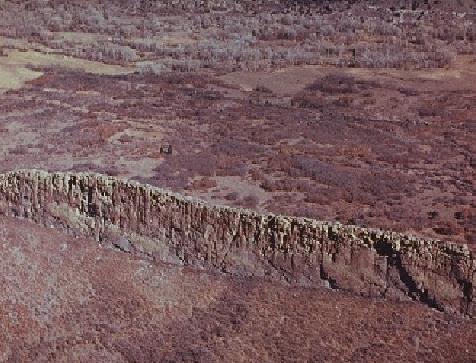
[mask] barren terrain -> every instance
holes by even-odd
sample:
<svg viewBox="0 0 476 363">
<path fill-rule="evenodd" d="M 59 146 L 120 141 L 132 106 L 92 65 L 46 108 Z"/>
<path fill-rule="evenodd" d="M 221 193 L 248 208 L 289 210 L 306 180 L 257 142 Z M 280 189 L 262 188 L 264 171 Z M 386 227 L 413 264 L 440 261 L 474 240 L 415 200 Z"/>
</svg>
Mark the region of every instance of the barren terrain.
<svg viewBox="0 0 476 363">
<path fill-rule="evenodd" d="M 331 1 L 215 0 L 199 1 L 122 1 L 0 0 L 0 172 L 34 168 L 55 171 L 88 171 L 133 179 L 217 204 L 400 232 L 421 237 L 466 244 L 473 255 L 476 249 L 476 4 L 472 1 L 409 1 L 403 0 Z M 298 288 L 253 279 L 242 280 L 175 266 L 153 264 L 114 250 L 100 248 L 92 240 L 72 240 L 60 232 L 1 217 L 5 254 L 0 263 L 7 277 L 1 282 L 4 300 L 16 296 L 0 316 L 6 328 L 0 341 L 0 361 L 60 360 L 67 361 L 361 361 L 475 361 L 476 353 L 471 343 L 476 336 L 474 320 L 446 315 L 418 305 L 360 298 L 333 291 Z M 48 287 L 43 285 L 61 277 L 66 280 Z M 90 319 L 71 318 L 80 313 Z"/>
<path fill-rule="evenodd" d="M 102 45 L 130 42 L 126 35 L 114 37 L 105 25 L 125 18 L 124 8 L 116 4 L 100 10 L 106 14 L 104 29 L 84 18 L 81 28 L 75 21 L 68 23 L 68 14 L 92 11 L 90 7 L 64 8 L 59 16 L 67 25 L 42 25 L 42 15 L 30 20 L 45 32 L 20 35 L 28 29 L 19 26 L 15 37 L 10 26 L 3 29 L 4 56 L 0 58 L 1 115 L 0 120 L 0 170 L 5 171 L 19 167 L 38 167 L 53 170 L 89 170 L 130 177 L 220 203 L 255 208 L 262 210 L 395 230 L 430 237 L 475 244 L 476 227 L 474 114 L 476 62 L 471 21 L 466 19 L 461 38 L 456 31 L 461 22 L 444 39 L 437 19 L 455 16 L 440 7 L 405 8 L 389 23 L 372 16 L 380 41 L 369 41 L 369 27 L 354 31 L 353 42 L 366 39 L 368 50 L 380 42 L 394 44 L 391 31 L 411 37 L 406 31 L 419 29 L 429 34 L 422 42 L 429 48 L 418 48 L 430 57 L 434 52 L 430 46 L 456 51 L 442 67 L 429 64 L 336 66 L 336 55 L 298 63 L 287 62 L 254 69 L 240 63 L 228 70 L 200 61 L 193 70 L 170 72 L 162 55 L 165 49 L 200 46 L 200 39 L 217 37 L 211 24 L 227 29 L 234 13 L 217 10 L 200 14 L 210 25 L 186 22 L 195 33 L 178 32 L 173 16 L 160 17 L 160 8 L 146 19 L 151 22 L 136 28 L 142 10 L 138 4 L 128 27 L 131 39 L 160 43 L 161 52 L 145 53 L 137 59 L 116 62 L 103 51 L 104 60 L 94 56 L 73 58 L 71 50 Z M 316 8 L 309 15 L 279 15 L 279 5 L 276 15 L 267 20 L 285 28 L 302 21 L 337 24 L 341 21 Z M 337 38 L 351 36 L 337 31 L 325 35 L 317 33 L 317 41 L 337 42 Z M 334 10 L 349 21 L 364 11 L 357 4 L 349 7 L 351 16 Z M 34 1 L 23 11 L 25 18 L 45 9 L 34 10 Z M 304 38 L 280 46 L 295 47 L 311 39 Z M 172 155 L 159 153 L 162 145 L 172 145 Z M 18 6 L 6 1 L 3 11 L 7 14 Z M 457 10 L 469 19 L 470 9 L 465 5 Z M 261 47 L 272 39 L 262 38 L 253 47 Z M 405 46 L 417 48 L 419 43 L 407 42 Z M 236 35 L 247 31 L 235 26 Z M 388 4 L 385 11 L 397 11 Z M 425 16 L 414 20 L 421 11 Z"/>
<path fill-rule="evenodd" d="M 0 241 L 2 252 L 0 263 L 2 292 L 0 296 L 1 304 L 0 360 L 8 362 L 45 361 L 68 362 L 221 362 L 306 362 L 394 362 L 409 361 L 432 362 L 473 362 L 476 354 L 473 342 L 476 326 L 471 320 L 437 312 L 417 303 L 397 303 L 358 297 L 325 289 L 309 289 L 252 279 L 230 278 L 193 269 L 142 260 L 120 251 L 100 247 L 94 240 L 75 238 L 51 229 L 39 227 L 28 222 L 2 217 L 0 221 Z"/>
<path fill-rule="evenodd" d="M 475 170 L 474 115 L 476 64 L 471 56 L 456 58 L 451 68 L 408 72 L 395 70 L 374 71 L 355 69 L 337 71 L 331 67 L 311 66 L 290 68 L 265 74 L 231 74 L 218 78 L 204 74 L 124 75 L 100 75 L 68 68 L 38 66 L 33 69 L 42 75 L 19 88 L 0 95 L 3 112 L 0 117 L 0 170 L 5 171 L 21 167 L 37 167 L 53 170 L 89 170 L 130 177 L 216 202 L 320 219 L 395 230 L 434 238 L 447 239 L 475 245 Z M 159 152 L 162 145 L 172 145 L 172 155 Z M 296 79 L 296 85 L 288 85 L 287 79 Z"/>
</svg>

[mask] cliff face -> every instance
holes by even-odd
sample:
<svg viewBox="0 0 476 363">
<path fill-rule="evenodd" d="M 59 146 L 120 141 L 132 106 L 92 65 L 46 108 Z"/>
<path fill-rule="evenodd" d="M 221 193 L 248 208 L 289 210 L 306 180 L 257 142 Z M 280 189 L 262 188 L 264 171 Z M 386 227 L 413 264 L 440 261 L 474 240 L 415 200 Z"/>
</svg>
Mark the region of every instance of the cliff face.
<svg viewBox="0 0 476 363">
<path fill-rule="evenodd" d="M 476 264 L 475 257 L 466 247 L 447 242 L 423 240 L 400 234 L 299 218 L 258 214 L 251 211 L 211 205 L 146 185 L 97 174 L 50 173 L 34 170 L 26 170 L 0 175 L 0 214 L 31 219 L 38 223 L 65 229 L 73 233 L 93 235 L 98 241 L 112 243 L 124 250 L 166 261 L 217 269 L 231 274 L 259 276 L 312 286 L 323 285 L 369 296 L 417 300 L 438 309 L 476 316 Z"/>
</svg>

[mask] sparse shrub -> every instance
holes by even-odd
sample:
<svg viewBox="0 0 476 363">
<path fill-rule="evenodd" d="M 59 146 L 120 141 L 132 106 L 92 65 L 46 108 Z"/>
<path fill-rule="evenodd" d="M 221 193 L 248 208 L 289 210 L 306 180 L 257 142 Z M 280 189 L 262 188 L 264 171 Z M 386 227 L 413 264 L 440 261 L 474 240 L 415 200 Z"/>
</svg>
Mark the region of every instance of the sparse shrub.
<svg viewBox="0 0 476 363">
<path fill-rule="evenodd" d="M 273 192 L 277 190 L 276 184 L 273 179 L 272 179 L 269 177 L 264 177 L 264 180 L 261 182 L 260 187 L 269 192 Z"/>
<path fill-rule="evenodd" d="M 241 205 L 244 207 L 252 209 L 257 207 L 259 203 L 259 198 L 255 195 L 247 195 L 240 201 L 240 205 Z"/>
<path fill-rule="evenodd" d="M 121 135 L 118 139 L 119 142 L 124 143 L 129 143 L 133 141 L 133 137 L 129 135 L 125 134 Z"/>
<path fill-rule="evenodd" d="M 14 155 L 24 155 L 29 153 L 29 150 L 27 146 L 23 145 L 17 145 L 17 146 L 10 150 L 10 153 Z"/>
<path fill-rule="evenodd" d="M 236 192 L 232 192 L 227 194 L 224 196 L 225 199 L 230 201 L 234 201 L 238 199 L 238 193 Z"/>
<path fill-rule="evenodd" d="M 217 184 L 215 180 L 208 177 L 202 177 L 202 178 L 195 180 L 189 185 L 188 189 L 195 190 L 205 190 L 213 188 L 217 186 Z"/>
</svg>

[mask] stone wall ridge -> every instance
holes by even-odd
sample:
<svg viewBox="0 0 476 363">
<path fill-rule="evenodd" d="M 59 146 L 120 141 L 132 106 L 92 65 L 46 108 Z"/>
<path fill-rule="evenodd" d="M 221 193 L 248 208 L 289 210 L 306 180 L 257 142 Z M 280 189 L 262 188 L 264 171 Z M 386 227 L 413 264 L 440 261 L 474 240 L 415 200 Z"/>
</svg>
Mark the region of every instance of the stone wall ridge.
<svg viewBox="0 0 476 363">
<path fill-rule="evenodd" d="M 403 300 L 415 300 L 440 310 L 476 316 L 476 265 L 474 253 L 467 246 L 448 241 L 425 239 L 396 232 L 299 217 L 278 215 L 219 205 L 132 180 L 87 172 L 52 172 L 36 169 L 23 169 L 0 174 L 0 215 L 27 218 L 37 223 L 64 229 L 70 233 L 93 236 L 98 242 L 115 244 L 118 238 L 128 238 L 132 252 L 152 259 L 205 267 L 236 275 L 254 276 L 312 286 L 329 286 L 363 295 Z"/>
</svg>

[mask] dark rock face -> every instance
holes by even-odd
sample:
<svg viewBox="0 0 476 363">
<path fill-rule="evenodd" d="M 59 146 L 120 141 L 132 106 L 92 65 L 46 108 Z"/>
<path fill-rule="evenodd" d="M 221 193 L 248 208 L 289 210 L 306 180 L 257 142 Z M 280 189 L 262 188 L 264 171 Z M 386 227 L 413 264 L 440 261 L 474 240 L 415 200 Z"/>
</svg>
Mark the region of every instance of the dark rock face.
<svg viewBox="0 0 476 363">
<path fill-rule="evenodd" d="M 120 241 L 128 241 L 119 245 L 129 251 L 165 261 L 218 269 L 223 272 L 241 275 L 253 275 L 311 286 L 324 285 L 368 296 L 418 300 L 437 309 L 475 316 L 476 264 L 474 256 L 466 247 L 447 242 L 422 240 L 406 235 L 300 218 L 258 214 L 251 211 L 211 205 L 157 188 L 98 174 L 50 173 L 34 170 L 0 174 L 0 214 L 27 218 L 44 225 L 51 225 L 76 233 L 94 236 L 98 241 L 116 244 Z"/>
</svg>

